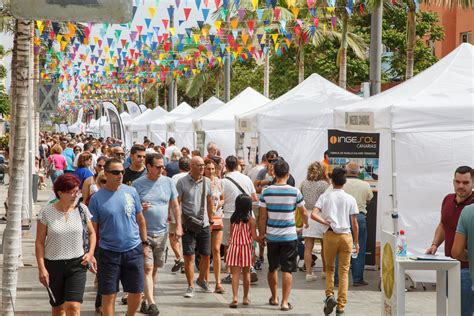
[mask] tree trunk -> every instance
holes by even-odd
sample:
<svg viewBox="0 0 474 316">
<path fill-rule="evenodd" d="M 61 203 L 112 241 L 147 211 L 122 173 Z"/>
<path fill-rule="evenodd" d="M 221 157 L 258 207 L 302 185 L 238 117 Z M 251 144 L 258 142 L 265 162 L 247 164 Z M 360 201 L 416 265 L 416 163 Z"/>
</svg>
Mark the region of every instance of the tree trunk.
<svg viewBox="0 0 474 316">
<path fill-rule="evenodd" d="M 304 44 L 302 39 L 300 36 L 297 61 L 298 65 L 298 83 L 300 83 L 304 81 L 305 73 L 304 48 Z"/>
<path fill-rule="evenodd" d="M 406 80 L 410 79 L 413 75 L 414 69 L 414 51 L 416 44 L 416 8 L 415 4 L 413 0 L 409 0 L 407 19 L 407 39 L 406 62 L 406 74 L 405 78 Z"/>
<path fill-rule="evenodd" d="M 202 88 L 199 94 L 199 105 L 202 105 L 204 101 L 203 98 L 204 98 L 203 93 L 203 91 Z"/>
<path fill-rule="evenodd" d="M 225 52 L 224 73 L 224 102 L 226 103 L 230 101 L 231 93 L 231 56 L 229 52 Z"/>
<path fill-rule="evenodd" d="M 159 107 L 159 92 L 160 94 L 159 88 L 159 84 L 156 84 L 156 89 L 155 104 L 155 108 Z"/>
<path fill-rule="evenodd" d="M 342 35 L 340 47 L 338 55 L 339 69 L 339 77 L 338 84 L 341 88 L 346 89 L 347 81 L 347 44 L 348 22 L 348 13 L 344 11 L 342 21 Z"/>
<path fill-rule="evenodd" d="M 4 249 L 3 272 L 2 287 L 3 285 L 2 300 L 2 305 L 3 315 L 9 316 L 14 315 L 13 310 L 13 305 L 16 299 L 16 291 L 18 274 L 18 270 L 21 230 L 21 206 L 23 186 L 23 182 L 26 181 L 24 168 L 25 164 L 26 150 L 27 126 L 28 89 L 30 73 L 30 28 L 31 22 L 27 21 L 17 20 L 15 30 L 15 35 L 17 42 L 17 48 L 15 88 L 14 102 L 13 107 L 15 107 L 15 139 L 12 150 L 12 157 L 10 167 L 12 169 L 10 183 L 12 190 L 8 198 L 9 212 L 5 230 Z"/>
<path fill-rule="evenodd" d="M 219 100 L 220 98 L 220 82 L 221 80 L 220 71 L 218 77 L 217 75 L 216 86 L 216 96 Z"/>
<path fill-rule="evenodd" d="M 164 94 L 164 109 L 168 111 L 169 111 L 168 105 L 167 90 L 168 92 L 166 85 L 163 86 Z"/>
</svg>

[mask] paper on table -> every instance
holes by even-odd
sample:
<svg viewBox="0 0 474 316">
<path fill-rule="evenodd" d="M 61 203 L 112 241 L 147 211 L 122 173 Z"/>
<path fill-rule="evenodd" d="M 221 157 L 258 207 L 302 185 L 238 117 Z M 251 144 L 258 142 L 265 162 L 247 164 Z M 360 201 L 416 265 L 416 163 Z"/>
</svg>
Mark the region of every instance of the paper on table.
<svg viewBox="0 0 474 316">
<path fill-rule="evenodd" d="M 415 260 L 422 260 L 441 261 L 455 261 L 456 259 L 442 255 L 421 254 L 420 254 L 412 254 L 411 256 L 410 254 L 410 259 Z"/>
</svg>

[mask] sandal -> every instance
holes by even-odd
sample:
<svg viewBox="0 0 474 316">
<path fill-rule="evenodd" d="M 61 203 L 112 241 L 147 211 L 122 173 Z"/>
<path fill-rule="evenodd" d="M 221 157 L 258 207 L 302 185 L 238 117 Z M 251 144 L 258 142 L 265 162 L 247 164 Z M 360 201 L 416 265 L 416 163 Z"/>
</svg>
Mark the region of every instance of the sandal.
<svg viewBox="0 0 474 316">
<path fill-rule="evenodd" d="M 251 302 L 248 298 L 247 300 L 243 300 L 242 304 L 246 306 L 251 304 L 249 303 Z"/>
<path fill-rule="evenodd" d="M 292 307 L 291 303 L 288 302 L 287 304 L 289 305 L 286 307 L 281 306 L 280 310 L 283 311 L 288 311 L 293 309 L 293 305 Z"/>
<path fill-rule="evenodd" d="M 269 301 L 269 305 L 276 306 L 280 304 L 278 304 L 278 300 L 277 298 L 277 302 L 272 302 L 272 297 L 270 297 L 268 303 Z"/>
<path fill-rule="evenodd" d="M 221 284 L 217 284 L 219 285 L 216 285 L 214 293 L 220 294 L 224 294 L 225 292 L 225 290 Z"/>
<path fill-rule="evenodd" d="M 237 308 L 238 306 L 238 302 L 237 301 L 233 301 L 229 306 L 231 308 Z"/>
</svg>

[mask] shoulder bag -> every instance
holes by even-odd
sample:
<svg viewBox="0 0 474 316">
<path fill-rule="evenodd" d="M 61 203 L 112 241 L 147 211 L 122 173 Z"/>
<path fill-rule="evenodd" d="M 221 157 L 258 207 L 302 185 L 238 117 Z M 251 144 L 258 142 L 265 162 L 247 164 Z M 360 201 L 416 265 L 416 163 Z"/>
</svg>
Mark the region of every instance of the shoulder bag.
<svg viewBox="0 0 474 316">
<path fill-rule="evenodd" d="M 81 219 L 83 230 L 82 234 L 84 249 L 85 253 L 89 252 L 90 247 L 89 240 L 89 236 L 87 218 L 85 212 L 80 202 L 77 205 Z"/>
</svg>

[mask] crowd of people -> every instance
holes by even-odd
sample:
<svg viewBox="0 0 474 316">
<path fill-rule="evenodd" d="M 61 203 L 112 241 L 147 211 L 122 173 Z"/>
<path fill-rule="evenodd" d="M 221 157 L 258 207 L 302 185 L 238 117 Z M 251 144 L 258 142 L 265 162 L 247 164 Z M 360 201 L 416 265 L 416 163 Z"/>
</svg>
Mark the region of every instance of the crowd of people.
<svg viewBox="0 0 474 316">
<path fill-rule="evenodd" d="M 316 281 L 314 246 L 320 242 L 325 284 L 324 314 L 344 315 L 351 268 L 354 286 L 365 286 L 364 271 L 367 240 L 367 205 L 374 198 L 369 184 L 359 178 L 360 166 L 352 161 L 343 168 L 335 167 L 329 175 L 327 153 L 322 161 L 314 161 L 308 167 L 306 179 L 297 187 L 288 163 L 274 150 L 265 153 L 257 166 L 247 166 L 244 159 L 235 156 L 221 157 L 217 144 L 207 143 L 207 155 L 184 147 L 179 150 L 173 138 L 157 147 L 146 137 L 141 144 L 134 144 L 128 154 L 119 141 L 83 135 L 72 136 L 43 133 L 38 166 L 52 180 L 55 197 L 39 214 L 36 248 L 40 282 L 48 289 L 53 315 L 79 315 L 88 269 L 96 274 L 97 295 L 96 310 L 104 315 L 113 315 L 120 282 L 125 296 L 120 300 L 127 305 L 127 315 L 134 315 L 138 311 L 151 315 L 159 314 L 154 292 L 158 269 L 165 267 L 168 243 L 176 258 L 170 271 L 185 274 L 187 284 L 183 297 L 194 298 L 196 286 L 205 292 L 226 293 L 223 284 L 231 284 L 232 296 L 229 308 L 239 308 L 239 280 L 243 281 L 242 305 L 251 305 L 250 284 L 258 281 L 256 270 L 261 270 L 266 259 L 268 266 L 267 280 L 270 293 L 268 304 L 286 312 L 293 308 L 290 299 L 294 272 L 298 270 L 298 258 L 304 261 L 303 268 L 308 282 Z M 447 196 L 443 202 L 441 217 L 432 245 L 426 252 L 434 253 L 444 240 L 446 255 L 463 260 L 462 279 L 462 309 L 466 316 L 474 301 L 467 259 L 474 260 L 474 245 L 468 235 L 474 233 L 474 207 L 463 207 L 474 203 L 472 191 L 474 172 L 470 167 L 459 167 L 454 176 L 455 194 Z M 279 270 L 282 278 L 282 294 L 277 293 Z M 335 284 L 339 284 L 337 300 L 334 293 Z"/>
</svg>

